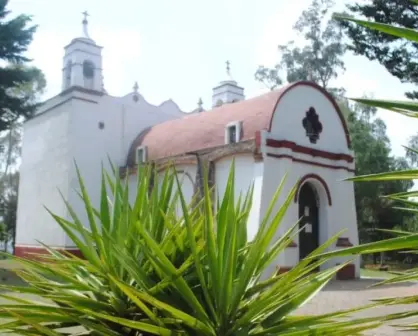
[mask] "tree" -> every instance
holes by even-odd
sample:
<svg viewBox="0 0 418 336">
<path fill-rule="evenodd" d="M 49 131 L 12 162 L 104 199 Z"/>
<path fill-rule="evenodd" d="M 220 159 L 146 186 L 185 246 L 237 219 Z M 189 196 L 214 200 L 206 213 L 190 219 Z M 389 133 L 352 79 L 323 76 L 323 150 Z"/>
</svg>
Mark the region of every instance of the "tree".
<svg viewBox="0 0 418 336">
<path fill-rule="evenodd" d="M 364 113 L 368 114 L 368 107 L 365 107 L 363 112 L 363 105 L 353 104 L 352 112 L 348 119 L 348 125 L 352 141 L 352 149 L 354 150 L 356 158 L 356 175 L 366 175 L 388 171 L 397 171 L 409 168 L 409 166 L 405 159 L 392 156 L 389 138 L 387 137 L 385 124 L 381 119 L 377 118 L 369 120 L 364 118 Z M 377 183 L 372 182 L 368 183 L 355 183 L 356 206 L 361 242 L 367 242 L 385 238 L 386 234 L 375 229 L 392 229 L 397 226 L 403 226 L 403 224 L 412 214 L 393 208 L 396 204 L 391 200 L 381 197 L 387 194 L 405 192 L 412 187 L 411 181 L 390 181 Z"/>
<path fill-rule="evenodd" d="M 334 15 L 336 19 L 345 21 L 348 23 L 357 25 L 364 28 L 373 30 L 377 32 L 386 32 L 393 36 L 393 38 L 399 38 L 398 44 L 403 45 L 410 43 L 411 45 L 418 41 L 418 31 L 401 27 L 396 23 L 387 24 L 377 23 L 371 24 L 370 20 L 363 20 L 339 14 L 341 15 Z M 405 211 L 412 212 L 413 216 L 407 223 L 413 231 L 396 232 L 401 236 L 401 240 L 408 241 L 418 238 L 416 231 L 416 217 L 418 206 L 417 198 L 418 194 L 417 190 L 411 190 L 402 194 L 394 193 L 386 195 L 387 199 L 398 202 L 403 206 Z M 417 106 L 416 102 L 409 100 L 404 101 L 384 99 L 379 100 L 358 98 L 352 100 L 373 107 L 378 107 L 407 116 L 410 118 L 418 118 Z M 377 173 L 372 175 L 358 176 L 352 180 L 358 182 L 377 182 L 386 181 L 400 182 L 408 181 L 412 182 L 418 178 L 418 170 L 414 167 L 407 169 L 404 168 L 396 171 L 392 171 L 388 170 L 382 173 Z M 418 281 L 418 269 L 412 269 L 390 280 L 391 284 L 404 283 L 407 281 Z M 418 331 L 418 324 L 410 324 L 410 319 L 418 317 L 418 312 L 412 307 L 410 311 L 406 311 L 405 317 L 409 319 L 404 325 L 397 324 L 402 331 Z M 395 303 L 415 304 L 417 300 L 411 300 L 411 297 L 397 297 L 392 299 L 386 300 L 387 304 L 391 305 Z M 393 67 L 401 69 L 404 64 L 402 58 L 394 62 Z M 414 252 L 417 256 L 417 244 L 410 249 L 405 250 Z M 393 13 L 400 9 L 394 8 L 385 14 L 389 16 Z M 401 164 L 405 164 L 406 160 L 405 161 Z"/>
<path fill-rule="evenodd" d="M 22 127 L 22 122 L 15 122 L 8 131 L 5 131 L 0 134 L 0 222 L 4 228 L 4 234 L 0 235 L 0 241 L 4 243 L 4 248 L 6 252 L 11 239 L 14 244 L 16 220 L 17 204 L 17 199 L 19 176 L 17 164 L 21 153 Z"/>
<path fill-rule="evenodd" d="M 0 199 L 0 212 L 1 224 L 4 228 L 4 233 L 1 240 L 4 242 L 4 250 L 8 252 L 9 243 L 11 240 L 14 247 L 16 225 L 17 213 L 18 188 L 19 182 L 19 173 L 20 172 L 16 171 L 2 176 L 0 179 L 0 186 L 1 190 Z"/>
<path fill-rule="evenodd" d="M 339 72 L 345 70 L 342 58 L 345 52 L 345 47 L 342 41 L 342 34 L 337 24 L 333 21 L 326 22 L 327 14 L 334 4 L 333 0 L 314 0 L 309 8 L 303 11 L 294 28 L 298 33 L 303 36 L 307 44 L 302 47 L 296 46 L 294 41 L 290 41 L 287 45 L 279 45 L 278 49 L 281 55 L 280 62 L 270 69 L 263 66 L 259 67 L 255 75 L 256 79 L 264 83 L 271 89 L 275 88 L 279 85 L 283 83 L 280 72 L 283 72 L 287 82 L 292 82 L 302 79 L 313 81 L 325 88 L 336 93 L 342 91 L 329 87 L 330 81 L 338 76 Z"/>
<path fill-rule="evenodd" d="M 376 60 L 381 64 L 393 75 L 398 78 L 404 83 L 418 84 L 418 44 L 414 41 L 409 41 L 396 36 L 385 33 L 362 26 L 349 21 L 338 21 L 340 26 L 344 29 L 350 41 L 348 48 L 358 55 L 362 55 L 371 60 Z M 348 14 L 358 17 L 363 17 L 370 21 L 387 24 L 392 24 L 396 26 L 414 29 L 418 29 L 418 3 L 408 0 L 372 0 L 362 1 L 347 5 Z M 413 99 L 418 99 L 418 91 L 406 92 L 407 97 Z"/>
<path fill-rule="evenodd" d="M 0 133 L 0 222 L 5 226 L 5 234 L 0 236 L 4 238 L 0 240 L 4 242 L 6 250 L 10 241 L 14 246 L 15 237 L 18 185 L 19 179 L 18 164 L 21 153 L 22 130 L 23 116 L 9 125 L 9 129 Z M 44 91 L 46 84 L 44 76 L 41 71 L 37 71 L 31 82 L 24 83 L 16 86 L 10 91 L 11 95 L 18 97 L 25 97 L 26 101 L 34 105 L 37 105 L 39 98 Z"/>
<path fill-rule="evenodd" d="M 410 137 L 409 140 L 408 145 L 408 149 L 406 153 L 406 158 L 411 166 L 417 166 L 418 162 L 418 151 L 417 153 L 418 147 L 418 134 L 415 135 Z"/>
<path fill-rule="evenodd" d="M 8 130 L 0 133 L 0 221 L 4 226 L 5 230 L 5 234 L 0 236 L 4 238 L 0 240 L 3 241 L 6 250 L 11 239 L 13 246 L 15 241 L 16 225 L 18 187 L 19 181 L 19 174 L 17 165 L 21 154 L 22 128 L 22 117 L 10 125 Z M 33 82 L 29 82 L 20 86 L 16 86 L 13 90 L 14 96 L 26 97 L 27 101 L 31 102 L 35 104 L 39 101 L 39 97 L 43 92 L 46 85 L 45 79 L 42 73 L 38 72 L 36 77 L 33 78 Z"/>
<path fill-rule="evenodd" d="M 21 87 L 36 85 L 40 82 L 36 80 L 42 77 L 40 70 L 34 67 L 29 65 L 29 59 L 24 55 L 33 39 L 33 35 L 36 30 L 36 26 L 27 26 L 31 21 L 31 17 L 23 14 L 9 20 L 5 20 L 10 13 L 6 8 L 9 0 L 0 0 L 0 58 L 1 62 L 0 71 L 0 132 L 8 129 L 17 121 L 22 117 L 25 119 L 32 116 L 38 105 L 28 95 L 22 94 Z"/>
</svg>

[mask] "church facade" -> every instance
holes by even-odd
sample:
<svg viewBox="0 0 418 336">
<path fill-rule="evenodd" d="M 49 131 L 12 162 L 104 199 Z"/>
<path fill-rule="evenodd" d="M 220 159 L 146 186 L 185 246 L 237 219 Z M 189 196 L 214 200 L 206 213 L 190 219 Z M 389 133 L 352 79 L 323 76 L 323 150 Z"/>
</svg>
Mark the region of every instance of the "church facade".
<svg viewBox="0 0 418 336">
<path fill-rule="evenodd" d="M 282 202 L 293 186 L 297 183 L 297 193 L 276 236 L 280 236 L 300 218 L 303 229 L 288 248 L 282 253 L 271 267 L 280 267 L 280 271 L 289 270 L 314 249 L 341 230 L 347 229 L 331 249 L 341 249 L 358 244 L 358 234 L 353 183 L 343 180 L 354 175 L 354 159 L 346 123 L 337 104 L 330 95 L 315 83 L 297 82 L 255 98 L 245 99 L 243 88 L 230 78 L 219 83 L 213 90 L 213 109 L 205 111 L 200 104 L 196 110 L 185 114 L 171 99 L 157 106 L 149 104 L 140 94 L 136 84 L 132 92 L 122 97 L 114 97 L 105 92 L 103 85 L 101 48 L 87 35 L 87 19 L 84 23 L 84 37 L 74 39 L 66 48 L 63 63 L 62 92 L 44 103 L 35 116 L 25 123 L 21 163 L 15 255 L 26 256 L 44 251 L 38 241 L 58 249 L 79 253 L 74 245 L 46 211 L 44 205 L 59 216 L 70 217 L 58 191 L 86 221 L 83 206 L 74 190 L 78 185 L 74 163 L 76 159 L 94 204 L 98 206 L 100 197 L 100 168 L 109 156 L 122 175 L 128 175 L 129 183 L 136 184 L 136 166 L 149 161 L 163 168 L 169 162 L 173 162 L 182 182 L 182 190 L 187 200 L 191 200 L 198 182 L 199 165 L 206 164 L 218 194 L 222 196 L 233 158 L 236 166 L 236 194 L 247 191 L 250 185 L 254 184 L 254 198 L 248 225 L 250 237 L 255 234 L 270 202 L 283 177 L 287 177 L 278 205 Z M 357 259 L 339 272 L 338 277 L 342 279 L 359 277 L 359 263 Z M 334 266 L 344 260 L 336 259 L 322 267 Z"/>
</svg>

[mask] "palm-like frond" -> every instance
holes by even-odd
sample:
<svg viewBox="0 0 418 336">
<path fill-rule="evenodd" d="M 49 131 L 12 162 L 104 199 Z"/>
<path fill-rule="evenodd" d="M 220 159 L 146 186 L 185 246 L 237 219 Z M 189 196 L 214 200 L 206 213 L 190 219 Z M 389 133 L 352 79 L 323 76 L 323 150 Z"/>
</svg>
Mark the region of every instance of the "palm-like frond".
<svg viewBox="0 0 418 336">
<path fill-rule="evenodd" d="M 336 19 L 350 21 L 367 28 L 398 37 L 403 38 L 412 42 L 418 42 L 418 31 L 412 29 L 402 28 L 387 24 L 365 21 L 342 15 L 335 15 Z M 413 118 L 418 118 L 418 106 L 417 102 L 409 100 L 405 101 L 401 101 L 370 99 L 353 99 L 354 101 L 371 106 L 381 108 Z M 413 180 L 418 179 L 418 169 L 408 169 L 408 170 L 369 175 L 365 176 L 359 176 L 350 180 L 358 182 L 369 181 Z M 416 190 L 385 196 L 388 198 L 404 205 L 403 210 L 413 212 L 418 212 L 418 203 L 414 200 L 418 195 Z M 412 269 L 401 274 L 394 278 L 382 282 L 379 285 L 391 284 L 414 281 L 418 281 L 418 269 Z M 381 303 L 392 304 L 399 304 L 414 303 L 418 302 L 418 295 L 404 298 L 392 298 L 377 301 Z M 402 240 L 412 242 L 417 235 L 416 233 L 398 232 L 393 232 L 401 236 L 395 239 L 398 243 Z M 396 314 L 388 317 L 388 319 L 395 319 L 405 317 L 418 316 L 418 311 L 413 311 L 403 314 Z M 412 331 L 418 331 L 418 324 L 417 323 L 404 326 L 400 326 L 403 330 Z M 418 243 L 411 245 L 409 253 L 417 253 L 418 249 Z M 381 251 L 386 251 L 382 245 L 389 245 L 384 242 L 380 242 Z M 409 148 L 407 149 L 416 152 L 417 148 Z M 417 0 L 409 0 L 417 3 Z"/>
</svg>

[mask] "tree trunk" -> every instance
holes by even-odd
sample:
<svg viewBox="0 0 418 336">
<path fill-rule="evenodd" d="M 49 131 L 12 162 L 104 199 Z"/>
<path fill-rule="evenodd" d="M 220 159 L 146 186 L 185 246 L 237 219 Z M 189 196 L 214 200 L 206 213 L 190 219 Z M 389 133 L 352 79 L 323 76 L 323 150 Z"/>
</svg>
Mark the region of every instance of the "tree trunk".
<svg viewBox="0 0 418 336">
<path fill-rule="evenodd" d="M 13 129 L 13 125 L 12 125 L 9 131 L 8 138 L 8 144 L 6 162 L 5 168 L 3 174 L 3 175 L 6 179 L 6 177 L 9 171 L 11 160 L 12 153 L 13 149 L 12 147 L 12 143 L 13 137 L 12 139 L 13 133 L 12 135 Z M 5 199 L 11 184 L 11 177 L 9 177 L 8 182 L 3 185 L 3 191 L 2 189 L 3 196 Z M 7 252 L 8 242 L 8 229 L 9 229 L 6 225 L 5 231 L 6 229 L 6 236 L 4 242 L 4 252 Z"/>
<path fill-rule="evenodd" d="M 8 174 L 8 181 L 5 187 L 2 192 L 3 192 L 3 197 L 4 197 L 9 193 L 11 188 L 12 188 L 12 174 L 9 174 L 9 170 L 12 162 L 13 148 L 13 132 L 16 125 L 12 124 L 9 131 L 8 138 L 8 149 L 6 161 L 6 165 L 4 170 L 3 175 L 5 178 Z M 11 228 L 12 244 L 12 249 L 13 249 L 12 253 L 14 253 L 15 240 L 16 236 L 16 221 Z M 9 239 L 8 233 L 10 228 L 6 226 L 6 234 L 5 245 L 4 250 L 7 252 L 8 243 Z M 7 199 L 9 199 L 10 195 L 9 196 L 8 194 Z"/>
<path fill-rule="evenodd" d="M 10 167 L 12 152 L 13 152 L 12 143 L 12 138 L 13 140 L 12 134 L 13 130 L 13 126 L 12 124 L 10 131 L 9 129 L 8 144 L 8 151 L 7 156 L 5 169 L 3 174 L 4 174 L 5 177 L 8 173 L 9 167 Z"/>
</svg>

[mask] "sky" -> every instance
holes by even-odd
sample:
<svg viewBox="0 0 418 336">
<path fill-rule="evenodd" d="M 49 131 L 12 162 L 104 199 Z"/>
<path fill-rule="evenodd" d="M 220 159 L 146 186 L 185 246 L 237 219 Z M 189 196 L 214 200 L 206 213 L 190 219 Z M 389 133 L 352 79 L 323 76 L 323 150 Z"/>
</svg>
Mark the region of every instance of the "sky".
<svg viewBox="0 0 418 336">
<path fill-rule="evenodd" d="M 140 92 L 149 103 L 158 104 L 171 98 L 186 112 L 196 108 L 200 96 L 207 110 L 211 106 L 211 89 L 222 80 L 226 79 L 225 62 L 231 61 L 231 74 L 245 90 L 245 94 L 249 98 L 268 91 L 264 85 L 255 81 L 254 74 L 259 65 L 273 66 L 278 60 L 277 46 L 295 38 L 292 28 L 302 11 L 310 4 L 311 0 L 215 0 L 208 1 L 196 0 L 120 0 L 116 2 L 108 0 L 10 0 L 9 7 L 12 16 L 23 13 L 33 15 L 33 22 L 39 26 L 28 53 L 33 60 L 33 64 L 43 71 L 47 80 L 47 89 L 43 98 L 48 98 L 60 92 L 63 49 L 74 37 L 82 36 L 82 12 L 87 10 L 89 14 L 89 34 L 103 49 L 103 67 L 105 87 L 108 93 L 114 96 L 122 96 L 131 92 L 136 80 Z M 388 73 L 384 67 L 361 56 L 347 54 L 345 58 L 346 71 L 339 77 L 335 84 L 346 88 L 348 97 L 359 97 L 365 93 L 371 94 L 376 98 L 405 99 L 404 92 L 410 90 L 411 86 L 403 84 Z M 394 155 L 405 155 L 402 145 L 406 145 L 409 137 L 418 131 L 418 122 L 388 111 L 379 111 L 378 116 L 385 120 Z M 339 5 L 343 6 L 343 0 L 338 0 Z"/>
</svg>

